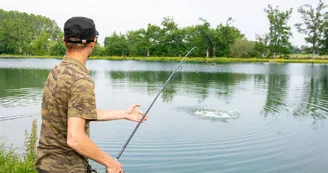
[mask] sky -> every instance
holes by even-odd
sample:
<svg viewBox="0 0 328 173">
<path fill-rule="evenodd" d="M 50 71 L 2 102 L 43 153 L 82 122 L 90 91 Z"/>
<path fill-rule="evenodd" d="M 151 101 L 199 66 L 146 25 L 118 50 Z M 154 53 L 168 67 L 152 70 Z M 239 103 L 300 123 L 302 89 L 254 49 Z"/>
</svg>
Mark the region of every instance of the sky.
<svg viewBox="0 0 328 173">
<path fill-rule="evenodd" d="M 142 28 L 146 28 L 148 23 L 160 25 L 164 17 L 168 16 L 173 17 L 179 28 L 194 25 L 201 24 L 199 17 L 205 18 L 211 25 L 211 27 L 215 27 L 221 23 L 225 23 L 230 16 L 234 21 L 233 25 L 239 29 L 250 40 L 255 40 L 256 33 L 262 35 L 269 32 L 269 23 L 264 10 L 268 5 L 277 6 L 282 10 L 294 9 L 288 24 L 292 27 L 293 36 L 290 40 L 293 45 L 300 46 L 305 44 L 304 35 L 297 32 L 297 30 L 294 26 L 296 23 L 301 22 L 301 15 L 296 11 L 300 6 L 306 4 L 310 4 L 315 8 L 320 1 L 316 0 L 224 0 L 136 0 L 81 0 L 25 0 L 2 0 L 0 8 L 7 11 L 12 10 L 16 10 L 22 12 L 31 13 L 45 16 L 56 21 L 62 29 L 67 19 L 74 16 L 84 16 L 93 19 L 100 34 L 99 39 L 100 43 L 103 44 L 104 38 L 110 35 L 114 32 L 121 33 Z M 328 0 L 323 0 L 326 4 Z"/>
</svg>

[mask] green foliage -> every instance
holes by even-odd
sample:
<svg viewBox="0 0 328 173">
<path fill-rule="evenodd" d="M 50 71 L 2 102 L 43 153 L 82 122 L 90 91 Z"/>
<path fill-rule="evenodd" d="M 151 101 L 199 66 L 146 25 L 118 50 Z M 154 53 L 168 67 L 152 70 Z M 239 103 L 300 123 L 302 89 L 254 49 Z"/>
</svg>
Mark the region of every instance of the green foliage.
<svg viewBox="0 0 328 173">
<path fill-rule="evenodd" d="M 298 11 L 302 16 L 302 21 L 294 25 L 299 31 L 307 36 L 305 39 L 307 43 L 312 43 L 311 48 L 304 44 L 303 48 L 296 48 L 292 46 L 289 40 L 293 35 L 291 33 L 291 27 L 287 24 L 292 14 L 293 9 L 281 11 L 278 6 L 274 8 L 270 5 L 264 9 L 270 24 L 268 33 L 263 35 L 256 35 L 256 41 L 247 41 L 243 33 L 236 27 L 232 25 L 233 21 L 231 17 L 225 22 L 212 27 L 210 23 L 204 18 L 198 18 L 202 22 L 196 25 L 181 27 L 176 23 L 173 17 L 165 16 L 159 26 L 149 23 L 146 27 L 124 33 L 114 32 L 105 38 L 104 45 L 96 44 L 92 57 L 107 56 L 136 57 L 182 57 L 191 48 L 195 46 L 198 48 L 189 56 L 194 57 L 214 58 L 217 57 L 237 57 L 276 58 L 280 57 L 287 58 L 292 54 L 309 53 L 309 48 L 314 55 L 315 51 L 321 55 L 328 55 L 328 13 L 323 11 L 328 7 L 320 0 L 316 10 L 309 5 L 299 6 Z M 24 55 L 30 57 L 59 56 L 63 56 L 66 50 L 62 40 L 63 33 L 60 29 L 55 21 L 43 16 L 12 11 L 8 11 L 0 10 L 0 54 L 5 55 Z"/>
<path fill-rule="evenodd" d="M 311 44 L 312 56 L 313 59 L 318 47 L 320 47 L 320 40 L 322 39 L 322 34 L 326 31 L 325 26 L 326 22 L 324 21 L 328 18 L 328 13 L 323 11 L 328 7 L 321 1 L 323 0 L 319 0 L 319 3 L 315 10 L 311 5 L 307 4 L 302 6 L 298 9 L 298 11 L 302 16 L 302 23 L 298 23 L 295 25 L 299 32 L 306 35 L 305 40 L 306 42 Z M 321 44 L 325 45 L 324 44 L 324 42 L 321 42 Z M 325 41 L 326 39 L 323 40 Z"/>
<path fill-rule="evenodd" d="M 105 51 L 104 47 L 102 47 L 98 42 L 95 46 L 95 47 L 92 54 L 94 56 L 104 56 L 105 55 Z"/>
<path fill-rule="evenodd" d="M 23 158 L 16 153 L 11 144 L 10 148 L 6 147 L 6 143 L 3 139 L 1 140 L 0 141 L 0 172 L 21 173 L 37 173 L 33 166 L 35 159 L 37 139 L 37 123 L 35 119 L 32 124 L 32 125 L 31 133 L 29 135 L 27 131 L 25 131 L 25 153 L 23 154 Z"/>
<path fill-rule="evenodd" d="M 110 56 L 122 56 L 126 55 L 131 56 L 140 56 L 181 57 L 192 47 L 197 46 L 198 50 L 192 53 L 195 56 L 210 56 L 214 57 L 219 56 L 229 56 L 230 52 L 230 48 L 236 39 L 244 37 L 238 29 L 230 25 L 232 20 L 230 17 L 226 23 L 227 24 L 220 24 L 215 28 L 211 28 L 209 23 L 205 19 L 199 18 L 204 24 L 179 28 L 175 22 L 173 17 L 164 17 L 160 27 L 152 24 L 148 24 L 146 29 L 139 29 L 135 31 L 129 31 L 125 34 L 118 35 L 115 31 L 111 36 L 105 38 L 105 55 Z"/>
<path fill-rule="evenodd" d="M 269 38 L 269 46 L 270 52 L 275 58 L 279 55 L 286 55 L 290 54 L 289 50 L 291 46 L 291 44 L 289 41 L 289 39 L 292 35 L 291 31 L 291 27 L 287 24 L 289 19 L 290 19 L 293 9 L 292 9 L 285 11 L 280 11 L 278 7 L 274 8 L 270 5 L 268 5 L 268 7 L 264 10 L 267 14 L 268 19 L 270 24 L 270 31 L 268 36 Z"/>
<path fill-rule="evenodd" d="M 328 55 L 328 23 L 327 19 L 324 23 L 324 27 L 323 31 L 322 35 L 323 34 L 321 39 L 319 41 L 319 47 L 320 53 L 318 54 L 323 55 Z"/>
<path fill-rule="evenodd" d="M 37 136 L 37 122 L 35 119 L 32 123 L 32 127 L 30 135 L 26 129 L 25 132 L 25 161 L 31 162 L 33 164 L 34 161 L 36 156 L 36 146 L 38 137 Z"/>
<path fill-rule="evenodd" d="M 118 35 L 115 31 L 111 36 L 105 38 L 104 45 L 105 43 L 105 53 L 106 55 L 115 56 L 120 56 L 118 55 L 124 56 L 126 55 L 128 43 L 125 35 L 123 34 Z"/>
<path fill-rule="evenodd" d="M 270 56 L 269 41 L 269 36 L 270 35 L 266 34 L 262 36 L 258 35 L 256 35 L 256 39 L 257 41 L 255 42 L 254 49 L 256 56 L 257 57 L 268 57 Z"/>
<path fill-rule="evenodd" d="M 31 14 L 23 13 L 16 11 L 5 11 L 0 9 L 0 54 L 29 55 L 47 55 L 48 53 L 49 45 L 51 41 L 60 39 L 59 36 L 61 32 L 55 21 L 43 16 Z"/>
<path fill-rule="evenodd" d="M 246 39 L 237 39 L 234 43 L 231 48 L 231 56 L 235 58 L 243 58 L 256 57 L 260 56 L 255 52 L 255 42 L 249 41 Z"/>
</svg>

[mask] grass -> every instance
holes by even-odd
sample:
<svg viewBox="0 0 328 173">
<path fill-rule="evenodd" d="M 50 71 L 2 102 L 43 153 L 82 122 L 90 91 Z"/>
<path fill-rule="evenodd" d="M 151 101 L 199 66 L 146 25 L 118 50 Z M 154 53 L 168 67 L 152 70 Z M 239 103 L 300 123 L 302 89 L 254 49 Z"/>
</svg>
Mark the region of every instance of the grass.
<svg viewBox="0 0 328 173">
<path fill-rule="evenodd" d="M 301 59 L 289 58 L 291 59 L 276 58 L 278 59 L 262 58 L 228 58 L 224 57 L 212 58 L 192 57 L 187 57 L 185 61 L 188 62 L 201 62 L 214 64 L 217 63 L 234 63 L 249 62 L 253 63 L 260 62 L 281 63 L 328 63 L 328 59 L 322 59 L 324 58 L 318 59 L 304 59 L 306 58 Z M 173 61 L 177 62 L 182 60 L 183 57 L 116 57 L 112 56 L 114 57 L 90 57 L 90 59 L 94 59 L 113 60 L 127 60 L 146 61 Z"/>
<path fill-rule="evenodd" d="M 193 57 L 187 57 L 185 61 L 188 62 L 194 62 L 209 63 L 213 64 L 218 63 L 241 63 L 245 62 L 252 63 L 260 62 L 281 63 L 323 63 L 325 64 L 328 63 L 328 56 L 318 56 L 317 55 L 315 59 L 310 58 L 313 56 L 309 55 L 302 55 L 296 54 L 291 56 L 289 59 L 279 58 L 274 59 L 272 58 L 237 58 L 219 57 L 215 58 Z M 125 60 L 148 61 L 155 61 L 159 62 L 166 61 L 173 61 L 177 62 L 181 61 L 183 57 L 131 57 L 111 56 L 91 56 L 90 59 L 93 60 L 98 60 L 96 59 L 105 60 L 115 60 L 120 61 Z M 29 58 L 52 59 L 62 59 L 63 56 L 34 56 L 12 55 L 0 55 L 0 58 Z"/>
<path fill-rule="evenodd" d="M 37 143 L 38 139 L 37 134 L 37 122 L 35 119 L 32 123 L 32 126 L 30 134 L 26 129 L 25 132 L 25 141 L 24 139 L 25 152 L 21 155 L 13 148 L 13 144 L 12 144 L 8 147 L 6 142 L 4 138 L 0 138 L 0 173 L 37 173 L 39 172 L 35 170 L 34 165 L 35 160 L 36 156 Z M 103 169 L 96 169 L 97 173 L 103 171 Z"/>
<path fill-rule="evenodd" d="M 25 129 L 25 153 L 22 154 L 24 155 L 19 155 L 15 150 L 12 144 L 11 143 L 10 147 L 6 147 L 6 143 L 7 144 L 3 138 L 0 139 L 0 172 L 7 173 L 36 173 L 38 172 L 34 169 L 33 164 L 35 160 L 36 151 L 37 133 L 37 123 L 35 119 L 32 124 L 32 129 L 30 135 Z"/>
</svg>

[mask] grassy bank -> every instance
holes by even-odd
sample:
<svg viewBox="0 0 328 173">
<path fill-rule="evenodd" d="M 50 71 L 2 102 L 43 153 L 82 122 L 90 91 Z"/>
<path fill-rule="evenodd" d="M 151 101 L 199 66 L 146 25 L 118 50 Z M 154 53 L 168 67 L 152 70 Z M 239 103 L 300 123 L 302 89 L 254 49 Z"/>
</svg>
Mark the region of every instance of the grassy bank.
<svg viewBox="0 0 328 173">
<path fill-rule="evenodd" d="M 19 155 L 13 147 L 13 145 L 7 146 L 7 142 L 2 137 L 0 140 L 0 172 L 7 173 L 36 173 L 38 172 L 34 169 L 33 165 L 35 158 L 36 151 L 37 135 L 37 123 L 35 119 L 32 124 L 32 128 L 30 134 L 29 134 L 26 129 L 25 134 L 25 152 L 21 155 Z"/>
<path fill-rule="evenodd" d="M 37 132 L 37 122 L 35 119 L 32 123 L 32 127 L 30 133 L 26 130 L 25 131 L 25 142 L 24 140 L 25 148 L 25 152 L 21 154 L 17 152 L 14 148 L 12 143 L 9 147 L 8 143 L 4 138 L 0 138 L 0 173 L 37 173 L 39 172 L 34 169 L 34 164 L 36 155 L 37 143 L 38 139 Z M 105 170 L 96 169 L 97 172 L 100 172 Z"/>
<path fill-rule="evenodd" d="M 261 62 L 282 63 L 328 63 L 328 59 L 293 59 L 295 58 L 286 59 L 278 58 L 280 59 L 259 58 L 227 58 L 223 57 L 217 58 L 209 58 L 191 57 L 187 57 L 185 61 L 188 62 L 193 62 L 214 63 L 237 63 L 248 62 L 252 63 Z M 147 61 L 173 61 L 177 62 L 182 60 L 183 57 L 92 57 L 89 59 L 94 59 L 115 60 L 128 60 Z"/>
<path fill-rule="evenodd" d="M 187 57 L 185 61 L 187 62 L 191 62 L 212 63 L 210 64 L 219 63 L 238 63 L 247 62 L 254 63 L 259 62 L 282 63 L 324 63 L 324 64 L 328 63 L 328 57 L 324 56 L 318 56 L 317 55 L 315 59 L 312 59 L 310 55 L 294 55 L 289 58 L 290 59 L 276 58 L 277 59 L 269 58 L 233 58 L 219 57 L 215 58 L 193 57 Z M 91 56 L 90 59 L 93 60 L 125 60 L 148 61 L 158 61 L 156 62 L 171 61 L 178 62 L 182 60 L 183 57 L 131 57 L 111 56 Z M 33 56 L 13 55 L 0 55 L 0 58 L 28 58 L 51 59 L 60 59 L 63 57 L 61 56 Z"/>
</svg>

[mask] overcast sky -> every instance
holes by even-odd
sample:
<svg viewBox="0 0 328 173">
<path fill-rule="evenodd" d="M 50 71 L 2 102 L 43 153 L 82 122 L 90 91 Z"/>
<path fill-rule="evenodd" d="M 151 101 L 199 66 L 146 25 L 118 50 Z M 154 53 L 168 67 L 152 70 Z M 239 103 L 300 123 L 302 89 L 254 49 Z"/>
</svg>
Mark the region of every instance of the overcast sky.
<svg viewBox="0 0 328 173">
<path fill-rule="evenodd" d="M 236 21 L 232 24 L 237 27 L 245 34 L 248 39 L 255 40 L 255 34 L 263 34 L 269 31 L 268 21 L 266 15 L 263 10 L 269 4 L 271 4 L 285 10 L 291 8 L 295 9 L 289 22 L 291 26 L 300 21 L 300 16 L 296 9 L 301 5 L 306 4 L 311 4 L 316 7 L 319 0 L 114 0 L 58 0 L 54 1 L 42 0 L 7 0 L 1 2 L 1 8 L 5 10 L 16 10 L 22 12 L 32 13 L 42 15 L 50 18 L 56 21 L 62 29 L 67 19 L 73 16 L 84 16 L 92 18 L 95 22 L 97 28 L 100 33 L 100 42 L 102 43 L 105 37 L 115 31 L 125 33 L 130 30 L 135 30 L 141 28 L 146 28 L 148 23 L 160 25 L 164 16 L 173 16 L 179 27 L 183 27 L 193 25 L 200 24 L 199 17 L 207 19 L 211 24 L 214 27 L 220 23 L 224 23 L 230 16 Z M 304 36 L 298 33 L 293 25 L 292 30 L 294 37 L 290 39 L 294 45 L 301 45 L 305 44 L 304 40 Z M 328 0 L 323 0 L 326 4 Z"/>
</svg>

